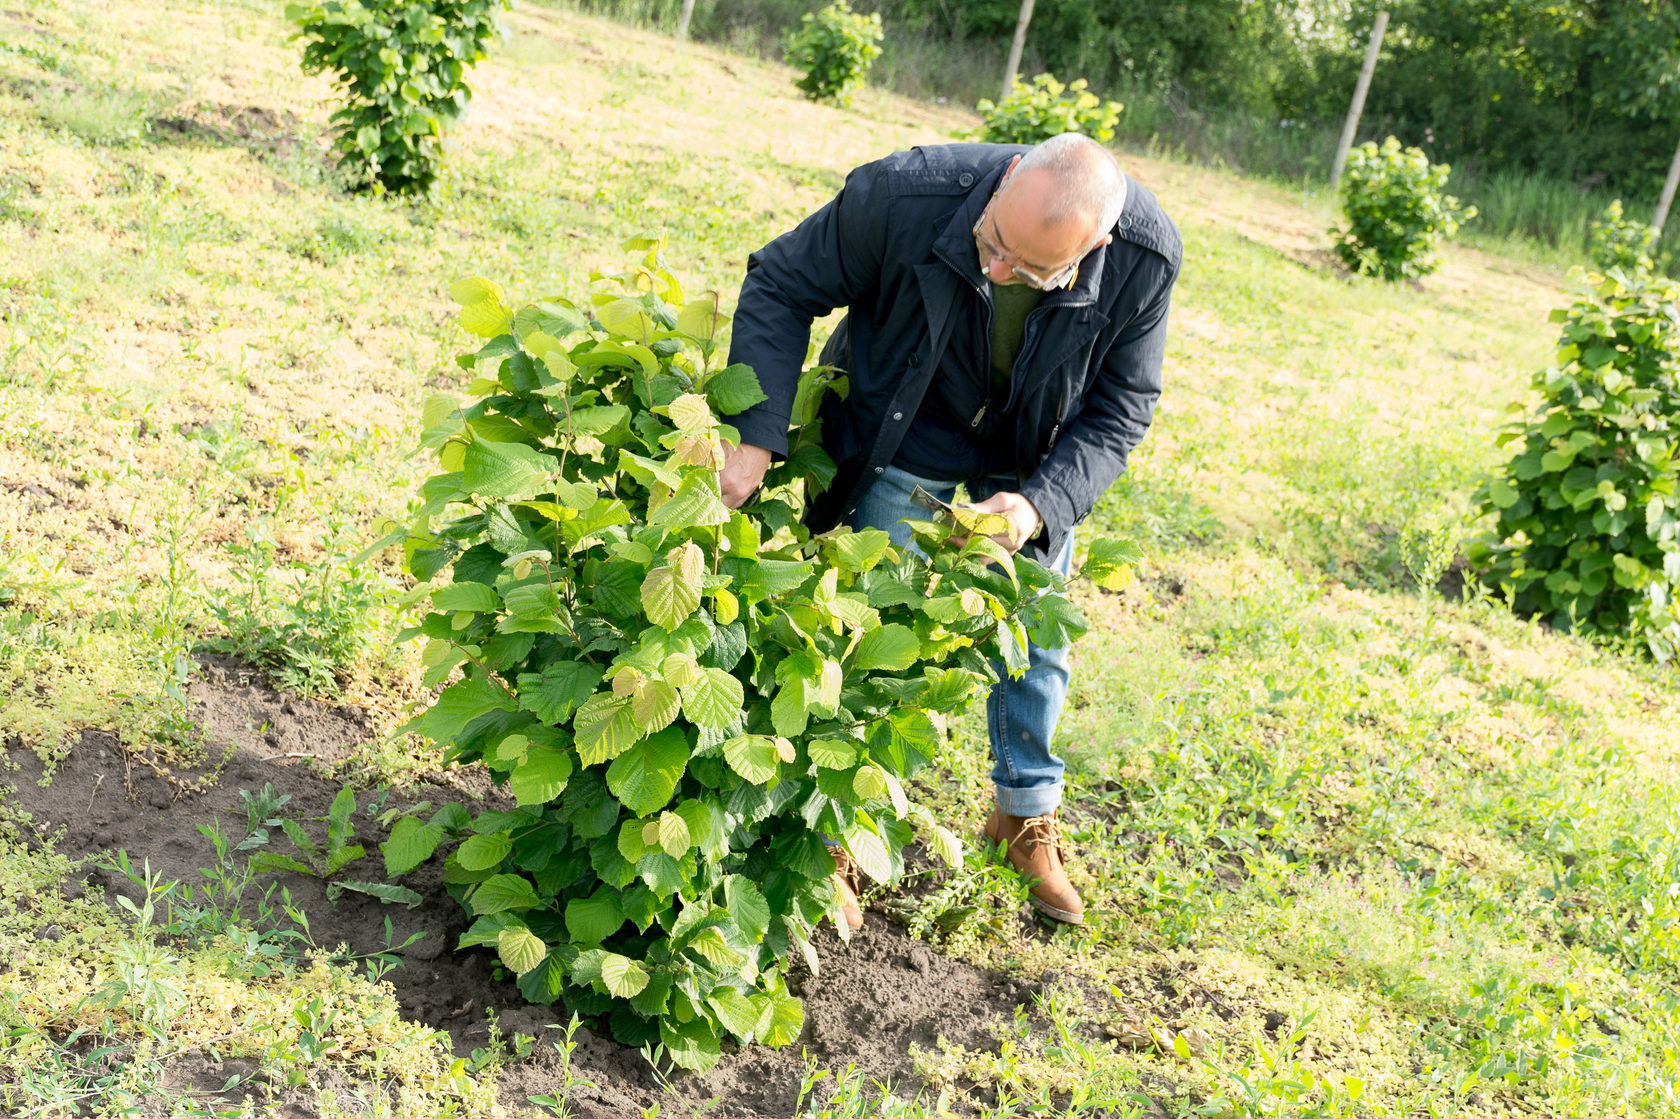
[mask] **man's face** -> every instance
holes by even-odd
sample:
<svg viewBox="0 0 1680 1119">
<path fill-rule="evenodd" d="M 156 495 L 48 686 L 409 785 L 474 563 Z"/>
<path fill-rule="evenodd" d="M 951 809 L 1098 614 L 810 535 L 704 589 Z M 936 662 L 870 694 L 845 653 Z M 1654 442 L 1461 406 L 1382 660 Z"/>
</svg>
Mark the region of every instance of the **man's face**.
<svg viewBox="0 0 1680 1119">
<path fill-rule="evenodd" d="M 1049 175 L 1039 170 L 1016 175 L 1013 164 L 999 188 L 988 203 L 973 229 L 982 271 L 994 284 L 1024 283 L 1046 292 L 1069 284 L 1080 259 L 1095 246 L 1086 223 L 1066 222 L 1046 226 L 1041 216 L 1048 210 L 1054 185 Z"/>
</svg>

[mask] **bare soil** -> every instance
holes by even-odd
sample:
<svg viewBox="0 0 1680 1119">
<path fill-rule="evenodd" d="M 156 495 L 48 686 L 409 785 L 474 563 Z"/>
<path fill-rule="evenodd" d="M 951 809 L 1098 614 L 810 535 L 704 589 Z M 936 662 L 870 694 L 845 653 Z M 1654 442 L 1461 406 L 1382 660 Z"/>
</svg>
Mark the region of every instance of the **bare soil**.
<svg viewBox="0 0 1680 1119">
<path fill-rule="evenodd" d="M 352 747 L 369 736 L 359 711 L 287 696 L 267 686 L 259 672 L 227 658 L 206 658 L 191 693 L 197 720 L 213 744 L 206 770 L 164 777 L 137 765 L 105 734 L 89 731 L 49 776 L 35 753 L 10 743 L 12 803 L 31 815 L 38 839 L 85 863 L 68 890 L 98 889 L 140 897 L 127 877 L 92 864 L 120 848 L 167 879 L 196 882 L 215 856 L 198 826 L 219 818 L 236 839 L 244 832 L 245 811 L 238 792 L 268 785 L 292 798 L 282 811 L 301 822 L 324 816 L 343 782 L 323 776 L 322 769 L 346 770 Z M 781 1050 L 727 1047 L 724 1059 L 706 1075 L 676 1073 L 669 1080 L 690 1108 L 720 1101 L 706 1114 L 723 1119 L 784 1119 L 792 1114 L 806 1069 L 800 1051 L 832 1069 L 853 1065 L 908 1097 L 920 1089 L 908 1048 L 944 1040 L 974 1048 L 993 1049 L 991 1025 L 1029 1000 L 1040 984 L 989 972 L 941 956 L 874 913 L 865 931 L 845 945 L 826 928 L 818 937 L 822 977 L 792 976 L 806 1004 L 806 1031 L 796 1043 Z M 443 887 L 437 858 L 402 880 L 425 898 L 412 910 L 348 891 L 329 902 L 322 882 L 306 875 L 276 875 L 308 918 L 315 943 L 366 954 L 387 949 L 384 922 L 390 919 L 394 946 L 421 932 L 424 938 L 401 950 L 402 964 L 386 975 L 406 1015 L 446 1032 L 459 1056 L 487 1043 L 493 1013 L 503 1034 L 556 1035 L 542 1027 L 569 1019 L 564 1007 L 528 1005 L 511 982 L 493 979 L 494 958 L 487 950 L 452 951 L 469 920 Z M 572 1092 L 573 1111 L 584 1119 L 620 1119 L 657 1103 L 669 1114 L 674 1103 L 638 1052 L 581 1028 L 571 1070 L 594 1085 Z M 498 1081 L 503 1105 L 519 1109 L 529 1095 L 555 1093 L 560 1087 L 560 1057 L 546 1041 L 506 1067 Z M 231 1076 L 250 1077 L 252 1061 L 217 1062 L 195 1055 L 171 1071 L 184 1087 L 215 1095 Z M 460 784 L 427 783 L 391 797 L 387 804 L 477 802 L 497 791 Z M 380 826 L 358 809 L 355 838 L 370 854 L 341 873 L 342 878 L 380 879 Z M 291 1119 L 309 1119 L 319 1113 L 299 1093 L 275 1093 Z M 230 1103 L 267 1092 L 259 1074 L 223 1096 Z M 291 854 L 290 843 L 276 832 L 269 848 Z M 357 797 L 363 807 L 379 795 L 371 787 Z"/>
</svg>

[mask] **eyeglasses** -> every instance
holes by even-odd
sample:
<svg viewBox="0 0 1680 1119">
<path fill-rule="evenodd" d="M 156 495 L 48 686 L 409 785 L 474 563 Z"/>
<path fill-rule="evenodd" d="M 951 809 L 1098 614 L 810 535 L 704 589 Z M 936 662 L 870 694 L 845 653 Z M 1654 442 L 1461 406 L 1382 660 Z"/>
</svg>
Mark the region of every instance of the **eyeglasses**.
<svg viewBox="0 0 1680 1119">
<path fill-rule="evenodd" d="M 993 242 L 982 229 L 990 209 L 989 202 L 971 230 L 982 255 L 982 272 L 988 269 L 990 260 L 1001 260 L 1009 266 L 1012 274 L 1028 286 L 1041 291 L 1052 291 L 1066 286 L 1076 273 L 1078 265 L 1076 261 L 1048 277 L 1041 276 L 1035 272 L 1011 262 L 1007 253 Z"/>
</svg>

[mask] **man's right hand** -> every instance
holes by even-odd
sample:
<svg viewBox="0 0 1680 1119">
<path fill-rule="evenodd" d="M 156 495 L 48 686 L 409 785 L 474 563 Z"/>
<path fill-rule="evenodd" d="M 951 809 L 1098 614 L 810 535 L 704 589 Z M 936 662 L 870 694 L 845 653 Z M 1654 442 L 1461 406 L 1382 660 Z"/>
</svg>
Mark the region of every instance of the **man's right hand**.
<svg viewBox="0 0 1680 1119">
<path fill-rule="evenodd" d="M 728 446 L 724 465 L 720 475 L 722 499 L 729 508 L 738 508 L 751 498 L 759 487 L 772 458 L 771 452 L 764 448 L 748 444 Z"/>
</svg>

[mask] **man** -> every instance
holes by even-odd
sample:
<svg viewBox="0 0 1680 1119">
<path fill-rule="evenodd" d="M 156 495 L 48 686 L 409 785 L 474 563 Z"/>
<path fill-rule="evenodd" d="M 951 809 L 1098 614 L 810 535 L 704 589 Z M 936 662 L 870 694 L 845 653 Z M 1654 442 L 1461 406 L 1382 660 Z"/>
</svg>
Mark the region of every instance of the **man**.
<svg viewBox="0 0 1680 1119">
<path fill-rule="evenodd" d="M 908 495 L 917 484 L 945 498 L 964 484 L 976 508 L 1008 518 L 1000 543 L 1068 572 L 1075 526 L 1122 471 L 1149 424 L 1159 392 L 1169 297 L 1182 258 L 1178 232 L 1149 192 L 1126 176 L 1108 150 L 1080 134 L 1063 134 L 1036 146 L 961 144 L 917 148 L 856 168 L 834 200 L 750 257 L 736 316 L 730 360 L 753 366 L 769 399 L 735 419 L 742 443 L 730 449 L 721 479 L 724 500 L 734 508 L 754 494 L 771 459 L 787 452 L 788 421 L 814 318 L 847 307 L 821 358 L 849 375 L 848 399 L 825 399 L 824 446 L 839 467 L 834 484 L 813 503 L 807 519 L 817 532 L 839 524 L 886 529 L 900 545 L 909 539 L 901 518 L 922 515 Z M 1031 647 L 1028 672 L 995 685 L 987 702 L 997 804 L 983 829 L 1031 884 L 1031 904 L 1053 919 L 1077 924 L 1085 908 L 1067 875 L 1058 820 L 1064 765 L 1049 749 L 1067 687 L 1066 650 Z M 848 922 L 862 924 L 852 899 L 843 891 Z"/>
</svg>

